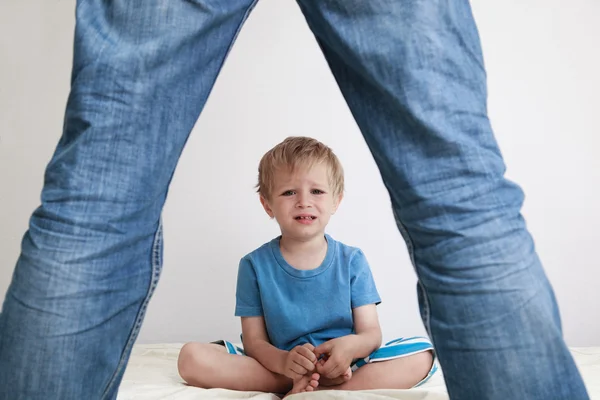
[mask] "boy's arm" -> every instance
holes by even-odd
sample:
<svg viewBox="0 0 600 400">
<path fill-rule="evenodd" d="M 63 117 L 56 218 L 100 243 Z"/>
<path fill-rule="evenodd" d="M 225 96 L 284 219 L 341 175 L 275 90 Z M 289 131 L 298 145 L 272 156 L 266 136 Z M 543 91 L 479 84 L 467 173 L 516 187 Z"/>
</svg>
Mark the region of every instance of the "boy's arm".
<svg viewBox="0 0 600 400">
<path fill-rule="evenodd" d="M 352 354 L 353 359 L 367 357 L 381 346 L 382 339 L 382 335 L 378 317 L 377 309 L 375 304 L 367 304 L 353 309 L 353 318 L 355 334 L 348 336 L 355 337 L 354 350 Z"/>
<path fill-rule="evenodd" d="M 368 304 L 353 309 L 353 320 L 355 333 L 342 337 L 349 345 L 349 356 L 353 359 L 366 357 L 381 346 L 382 339 L 382 335 L 377 312 L 376 304 Z"/>
<path fill-rule="evenodd" d="M 351 304 L 353 316 L 353 322 L 355 335 L 350 335 L 353 346 L 353 350 L 352 354 L 353 358 L 358 358 L 367 357 L 375 350 L 380 347 L 382 337 L 377 312 L 376 305 L 381 302 L 369 264 L 363 252 L 359 250 L 354 253 L 350 263 L 351 277 Z"/>
<path fill-rule="evenodd" d="M 278 349 L 270 343 L 268 337 L 265 326 L 264 317 L 260 316 L 254 317 L 241 317 L 242 329 L 242 337 L 244 348 L 244 352 L 249 356 L 255 359 L 266 368 L 275 373 L 283 375 L 283 371 L 287 354 L 286 351 Z"/>
</svg>

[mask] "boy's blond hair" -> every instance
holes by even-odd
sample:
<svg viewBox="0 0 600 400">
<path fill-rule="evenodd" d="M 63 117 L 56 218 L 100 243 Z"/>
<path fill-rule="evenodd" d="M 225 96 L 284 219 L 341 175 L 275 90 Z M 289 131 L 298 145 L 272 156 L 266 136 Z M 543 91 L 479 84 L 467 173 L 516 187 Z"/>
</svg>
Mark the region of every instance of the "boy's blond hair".
<svg viewBox="0 0 600 400">
<path fill-rule="evenodd" d="M 337 157 L 329 147 L 320 142 L 315 139 L 307 137 L 288 137 L 282 142 L 275 146 L 264 155 L 259 163 L 257 191 L 264 198 L 269 199 L 272 194 L 275 173 L 278 169 L 285 168 L 292 172 L 301 167 L 310 167 L 316 164 L 324 162 L 328 168 L 329 182 L 334 196 L 342 194 L 344 190 L 344 178 L 343 169 Z"/>
</svg>

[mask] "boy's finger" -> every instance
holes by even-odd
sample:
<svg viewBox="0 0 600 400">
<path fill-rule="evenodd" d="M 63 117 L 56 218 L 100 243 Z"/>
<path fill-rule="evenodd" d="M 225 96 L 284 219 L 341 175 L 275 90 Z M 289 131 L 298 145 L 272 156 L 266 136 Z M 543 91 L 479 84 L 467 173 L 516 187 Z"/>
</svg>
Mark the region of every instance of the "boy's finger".
<svg viewBox="0 0 600 400">
<path fill-rule="evenodd" d="M 325 362 L 324 362 L 321 360 L 320 362 L 316 364 L 316 369 L 319 374 L 323 376 L 325 376 L 325 372 L 324 368 Z"/>
<path fill-rule="evenodd" d="M 303 366 L 298 364 L 294 362 L 290 367 L 290 369 L 292 372 L 301 376 L 305 375 L 307 371 L 306 370 Z"/>
<path fill-rule="evenodd" d="M 299 366 L 305 370 L 304 373 L 314 370 L 314 365 L 311 361 L 304 357 L 300 357 L 296 359 L 294 359 L 294 363 Z"/>
<path fill-rule="evenodd" d="M 318 357 L 322 354 L 330 353 L 333 347 L 331 341 L 330 341 L 322 343 L 313 350 L 314 354 Z"/>
<path fill-rule="evenodd" d="M 291 375 L 293 376 L 289 377 L 294 381 L 296 381 L 300 379 L 305 375 L 303 374 L 299 374 L 293 371 L 291 371 Z"/>
<path fill-rule="evenodd" d="M 315 347 L 310 343 L 305 343 L 305 344 L 301 346 L 304 347 L 308 349 L 309 351 L 313 352 Z"/>
<path fill-rule="evenodd" d="M 341 375 L 341 369 L 339 366 L 335 366 L 337 367 L 333 369 L 334 370 L 330 372 L 330 376 L 329 377 L 330 379 L 334 379 L 340 377 Z"/>
<path fill-rule="evenodd" d="M 341 374 L 341 370 L 340 365 L 335 364 L 331 370 L 330 370 L 326 376 L 327 378 L 332 379 L 338 378 Z"/>
<path fill-rule="evenodd" d="M 327 360 L 324 365 L 322 365 L 320 373 L 323 375 L 324 375 L 329 378 L 331 373 L 335 368 L 336 366 L 332 359 Z"/>
<path fill-rule="evenodd" d="M 317 358 L 312 350 L 308 348 L 303 346 L 298 349 L 298 353 L 313 363 L 316 361 L 316 357 Z"/>
</svg>

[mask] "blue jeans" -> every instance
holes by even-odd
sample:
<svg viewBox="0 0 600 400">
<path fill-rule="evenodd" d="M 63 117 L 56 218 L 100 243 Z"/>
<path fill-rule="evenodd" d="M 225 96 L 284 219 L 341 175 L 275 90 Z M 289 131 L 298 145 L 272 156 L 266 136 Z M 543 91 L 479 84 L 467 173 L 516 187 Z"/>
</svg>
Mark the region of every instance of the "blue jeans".
<svg viewBox="0 0 600 400">
<path fill-rule="evenodd" d="M 0 317 L 0 399 L 115 399 L 122 375 L 162 267 L 161 213 L 175 166 L 191 130 L 204 105 L 223 62 L 255 0 L 79 0 L 77 6 L 72 86 L 66 111 L 63 135 L 46 170 L 41 206 L 33 213 Z M 585 399 L 589 397 L 563 339 L 556 301 L 520 212 L 523 196 L 519 187 L 504 178 L 505 167 L 487 117 L 485 72 L 477 29 L 467 0 L 431 1 L 299 0 L 300 7 L 324 54 L 375 159 L 389 193 L 399 228 L 405 239 L 419 278 L 418 292 L 422 317 L 437 352 L 452 399 Z"/>
</svg>

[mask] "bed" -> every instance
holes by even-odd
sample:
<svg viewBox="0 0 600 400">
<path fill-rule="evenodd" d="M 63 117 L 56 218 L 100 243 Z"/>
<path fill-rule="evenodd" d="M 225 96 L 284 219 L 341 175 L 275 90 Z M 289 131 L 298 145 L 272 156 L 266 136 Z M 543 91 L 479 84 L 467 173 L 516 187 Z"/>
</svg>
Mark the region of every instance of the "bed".
<svg viewBox="0 0 600 400">
<path fill-rule="evenodd" d="M 218 389 L 206 390 L 185 385 L 177 373 L 176 362 L 181 344 L 137 344 L 134 348 L 119 391 L 118 400 L 133 400 L 166 399 L 177 400 L 200 399 L 232 399 L 277 400 L 277 396 L 271 394 L 254 392 L 241 392 Z M 441 372 L 438 372 L 424 385 L 418 389 L 406 390 L 383 390 L 354 392 L 328 391 L 290 396 L 290 400 L 300 400 L 305 399 L 320 400 L 348 398 L 364 400 L 388 400 L 392 399 L 409 400 L 448 400 Z M 572 352 L 581 372 L 592 399 L 600 400 L 600 347 L 587 347 L 585 348 L 573 348 Z"/>
</svg>

